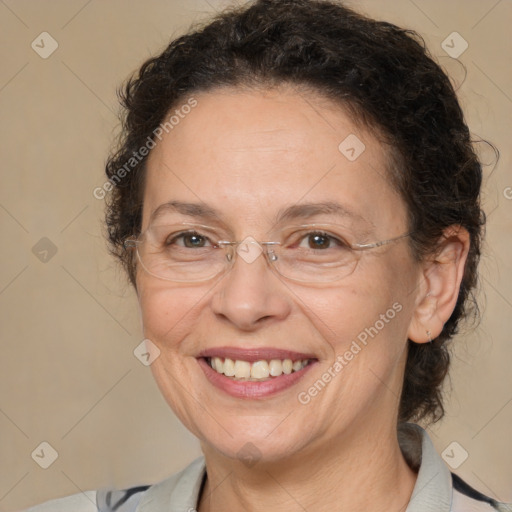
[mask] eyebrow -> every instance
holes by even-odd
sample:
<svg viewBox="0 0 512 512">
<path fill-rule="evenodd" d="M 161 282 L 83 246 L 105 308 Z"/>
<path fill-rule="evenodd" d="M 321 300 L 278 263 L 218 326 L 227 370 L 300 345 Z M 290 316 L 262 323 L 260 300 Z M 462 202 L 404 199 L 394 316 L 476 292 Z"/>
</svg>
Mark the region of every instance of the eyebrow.
<svg viewBox="0 0 512 512">
<path fill-rule="evenodd" d="M 155 209 L 150 216 L 150 221 L 154 220 L 168 212 L 175 212 L 192 217 L 208 219 L 219 218 L 219 215 L 216 210 L 203 203 L 190 203 L 178 201 L 169 201 L 169 202 L 162 204 Z"/>
<path fill-rule="evenodd" d="M 278 212 L 277 219 L 280 222 L 288 221 L 298 219 L 305 219 L 324 214 L 333 215 L 340 217 L 347 217 L 352 219 L 369 223 L 364 217 L 348 208 L 336 202 L 330 201 L 317 203 L 304 203 L 290 206 Z"/>
<path fill-rule="evenodd" d="M 305 203 L 288 206 L 284 209 L 279 210 L 276 216 L 276 222 L 280 223 L 302 219 L 307 219 L 319 215 L 334 215 L 340 217 L 344 217 L 368 224 L 374 225 L 361 215 L 346 207 L 336 202 L 330 201 L 317 203 Z M 190 217 L 199 218 L 211 221 L 215 219 L 220 222 L 221 215 L 218 211 L 204 203 L 191 203 L 173 200 L 160 205 L 153 212 L 150 217 L 151 222 L 167 212 L 176 212 Z"/>
</svg>

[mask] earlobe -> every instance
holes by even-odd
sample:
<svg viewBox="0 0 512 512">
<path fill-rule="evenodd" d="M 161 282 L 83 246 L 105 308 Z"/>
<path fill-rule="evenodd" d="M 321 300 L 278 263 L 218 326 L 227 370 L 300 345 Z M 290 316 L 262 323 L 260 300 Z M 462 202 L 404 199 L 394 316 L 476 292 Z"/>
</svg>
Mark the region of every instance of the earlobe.
<svg viewBox="0 0 512 512">
<path fill-rule="evenodd" d="M 470 245 L 470 238 L 467 230 L 459 226 L 450 226 L 444 232 L 432 257 L 426 260 L 423 267 L 416 307 L 409 327 L 408 338 L 417 343 L 426 343 L 436 338 L 441 332 L 444 325 L 450 317 L 456 305 L 463 276 Z"/>
</svg>

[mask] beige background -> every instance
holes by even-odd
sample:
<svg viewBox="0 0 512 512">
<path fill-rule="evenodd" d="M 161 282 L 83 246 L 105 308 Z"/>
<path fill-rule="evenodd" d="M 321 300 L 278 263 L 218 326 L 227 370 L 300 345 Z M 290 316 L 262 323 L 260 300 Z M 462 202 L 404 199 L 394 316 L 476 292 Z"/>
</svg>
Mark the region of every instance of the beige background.
<svg viewBox="0 0 512 512">
<path fill-rule="evenodd" d="M 1 248 L 0 283 L 1 338 L 0 379 L 0 511 L 9 511 L 54 497 L 112 485 L 119 487 L 154 482 L 182 467 L 199 453 L 197 442 L 186 432 L 163 402 L 149 372 L 132 354 L 142 338 L 134 295 L 106 251 L 102 235 L 103 201 L 93 198 L 92 190 L 104 183 L 103 168 L 106 153 L 116 131 L 116 87 L 146 58 L 166 45 L 170 37 L 183 32 L 190 23 L 229 3 L 201 0 L 109 0 L 0 0 L 0 151 L 1 178 L 0 199 Z M 459 92 L 473 134 L 491 141 L 501 150 L 501 160 L 493 171 L 493 154 L 479 143 L 485 162 L 485 209 L 489 215 L 488 236 L 483 263 L 481 302 L 484 315 L 479 328 L 459 335 L 452 374 L 452 391 L 445 420 L 430 431 L 440 453 L 454 440 L 469 453 L 467 459 L 456 472 L 483 492 L 503 500 L 512 500 L 512 336 L 512 193 L 511 150 L 512 85 L 511 0 L 368 0 L 350 2 L 365 12 L 418 30 L 460 87 Z M 30 454 L 44 440 L 58 451 L 58 459 L 46 471 L 37 465 Z M 457 61 L 447 56 L 440 43 L 455 30 L 470 44 Z M 49 32 L 60 46 L 48 59 L 42 59 L 30 46 L 42 31 Z M 31 249 L 45 236 L 58 248 L 56 254 L 43 263 Z"/>
</svg>

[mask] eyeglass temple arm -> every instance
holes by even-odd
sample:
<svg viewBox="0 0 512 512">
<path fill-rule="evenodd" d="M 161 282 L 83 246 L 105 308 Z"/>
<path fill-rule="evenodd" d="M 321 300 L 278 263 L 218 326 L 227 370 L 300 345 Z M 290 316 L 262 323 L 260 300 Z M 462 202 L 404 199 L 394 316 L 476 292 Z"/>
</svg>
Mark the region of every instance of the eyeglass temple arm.
<svg viewBox="0 0 512 512">
<path fill-rule="evenodd" d="M 352 249 L 357 250 L 361 250 L 374 248 L 389 244 L 390 243 L 394 242 L 412 235 L 413 232 L 409 232 L 394 238 L 377 242 L 365 244 L 357 244 L 352 246 Z"/>
<path fill-rule="evenodd" d="M 123 245 L 125 249 L 136 247 L 140 242 L 134 238 L 129 238 L 125 240 L 124 239 Z"/>
</svg>

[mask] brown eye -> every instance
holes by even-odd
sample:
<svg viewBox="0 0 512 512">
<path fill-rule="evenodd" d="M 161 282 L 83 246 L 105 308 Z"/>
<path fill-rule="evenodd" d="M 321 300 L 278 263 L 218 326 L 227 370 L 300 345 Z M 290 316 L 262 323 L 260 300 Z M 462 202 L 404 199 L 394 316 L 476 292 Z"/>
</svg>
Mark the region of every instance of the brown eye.
<svg viewBox="0 0 512 512">
<path fill-rule="evenodd" d="M 196 232 L 190 232 L 188 233 L 182 233 L 172 237 L 167 241 L 166 245 L 176 245 L 181 246 L 187 248 L 201 248 L 206 246 L 209 242 L 208 238 Z"/>
<path fill-rule="evenodd" d="M 330 248 L 332 242 L 332 238 L 330 236 L 323 234 L 316 233 L 308 235 L 308 244 L 309 248 L 314 249 L 325 249 Z"/>
<path fill-rule="evenodd" d="M 304 233 L 299 242 L 298 247 L 305 249 L 319 250 L 323 250 L 337 248 L 342 248 L 346 245 L 343 242 L 332 235 L 322 232 L 310 232 L 308 233 Z"/>
<path fill-rule="evenodd" d="M 194 248 L 199 247 L 203 247 L 206 243 L 206 238 L 198 234 L 192 233 L 193 234 L 189 234 L 183 235 L 183 240 L 185 247 Z"/>
</svg>

